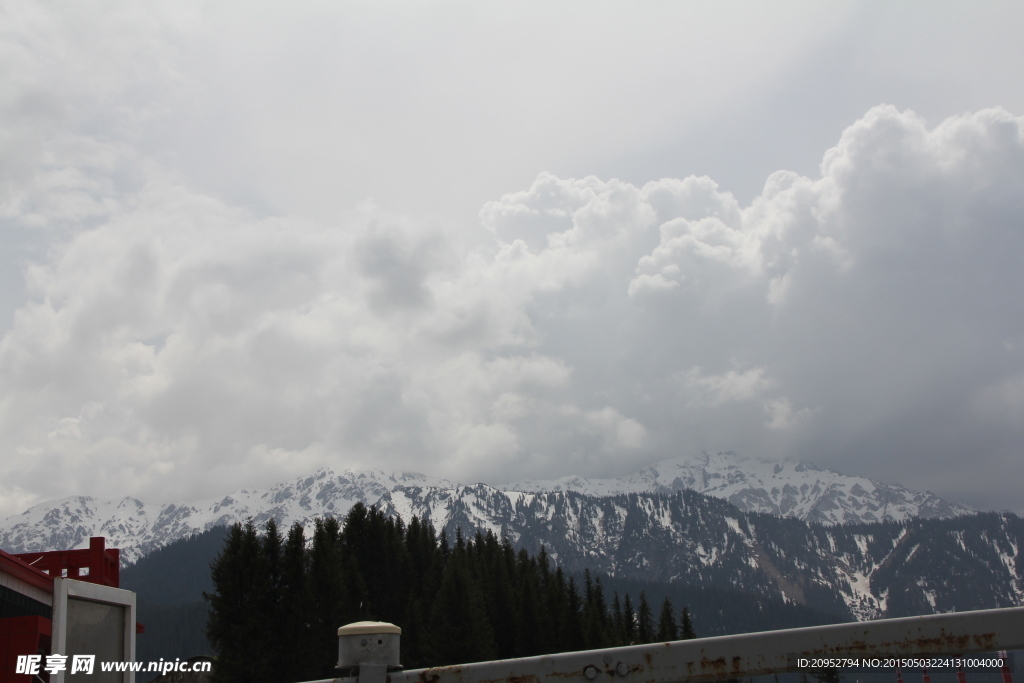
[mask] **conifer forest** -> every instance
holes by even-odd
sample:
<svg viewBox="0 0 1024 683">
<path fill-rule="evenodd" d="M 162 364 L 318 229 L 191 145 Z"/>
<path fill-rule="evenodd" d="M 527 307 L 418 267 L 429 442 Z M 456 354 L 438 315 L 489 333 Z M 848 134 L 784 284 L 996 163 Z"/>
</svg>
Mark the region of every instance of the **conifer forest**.
<svg viewBox="0 0 1024 683">
<path fill-rule="evenodd" d="M 402 664 L 406 669 L 696 637 L 687 608 L 677 610 L 667 598 L 659 605 L 650 605 L 645 595 L 607 595 L 600 579 L 585 573 L 580 584 L 552 562 L 542 546 L 534 556 L 489 532 L 466 538 L 459 530 L 452 541 L 415 517 L 408 523 L 357 503 L 340 523 L 336 518 L 317 519 L 311 540 L 297 523 L 284 536 L 272 519 L 261 531 L 251 522 L 231 527 L 221 552 L 211 566 L 214 591 L 205 595 L 210 606 L 207 634 L 219 658 L 213 674 L 218 681 L 268 682 L 312 680 L 333 676 L 337 655 L 337 627 L 363 620 L 387 621 L 402 627 Z"/>
</svg>

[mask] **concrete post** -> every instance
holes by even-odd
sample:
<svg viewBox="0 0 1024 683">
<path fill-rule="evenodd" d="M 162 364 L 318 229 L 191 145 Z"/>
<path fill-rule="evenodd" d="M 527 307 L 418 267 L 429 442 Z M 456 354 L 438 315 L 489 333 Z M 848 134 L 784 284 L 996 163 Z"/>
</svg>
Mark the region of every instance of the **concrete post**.
<svg viewBox="0 0 1024 683">
<path fill-rule="evenodd" d="M 388 672 L 400 671 L 400 639 L 401 629 L 393 624 L 382 622 L 363 621 L 345 625 L 338 629 L 338 668 L 340 677 L 358 677 L 358 683 L 386 683 Z"/>
</svg>

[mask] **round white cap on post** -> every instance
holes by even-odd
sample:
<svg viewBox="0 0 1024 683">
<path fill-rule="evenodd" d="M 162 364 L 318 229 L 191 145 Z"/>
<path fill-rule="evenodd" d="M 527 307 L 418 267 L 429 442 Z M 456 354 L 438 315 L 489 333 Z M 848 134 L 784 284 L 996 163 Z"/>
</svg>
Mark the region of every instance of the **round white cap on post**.
<svg viewBox="0 0 1024 683">
<path fill-rule="evenodd" d="M 364 621 L 349 624 L 338 628 L 338 668 L 358 667 L 362 664 L 371 664 L 384 665 L 390 668 L 400 666 L 400 640 L 401 628 L 391 623 L 383 622 Z"/>
</svg>

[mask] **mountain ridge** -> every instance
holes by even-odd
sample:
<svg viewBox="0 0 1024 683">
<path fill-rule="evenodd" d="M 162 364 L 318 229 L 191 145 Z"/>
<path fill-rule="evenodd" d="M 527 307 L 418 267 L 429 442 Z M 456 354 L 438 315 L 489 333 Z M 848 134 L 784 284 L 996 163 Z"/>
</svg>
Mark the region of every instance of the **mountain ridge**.
<svg viewBox="0 0 1024 683">
<path fill-rule="evenodd" d="M 884 521 L 902 521 L 916 517 L 942 518 L 977 512 L 973 508 L 945 501 L 931 492 L 919 492 L 897 485 L 886 484 L 865 477 L 845 475 L 801 461 L 772 461 L 742 457 L 731 451 L 721 451 L 713 454 L 705 452 L 696 457 L 678 457 L 654 463 L 627 476 L 607 479 L 589 479 L 573 476 L 552 480 L 525 480 L 502 485 L 502 489 L 529 492 L 571 490 L 598 496 L 634 492 L 670 493 L 677 490 L 689 489 L 727 500 L 746 512 L 761 512 L 826 524 Z"/>
<path fill-rule="evenodd" d="M 411 472 L 387 472 L 377 469 L 336 472 L 324 467 L 311 475 L 262 489 L 241 489 L 223 497 L 188 503 L 148 504 L 130 496 L 119 500 L 101 500 L 82 495 L 40 503 L 0 523 L 0 547 L 12 552 L 28 552 L 85 547 L 90 536 L 105 535 L 111 546 L 121 548 L 123 562 L 132 562 L 154 550 L 180 538 L 218 526 L 251 519 L 260 524 L 274 517 L 281 525 L 310 524 L 314 518 L 328 515 L 343 516 L 355 502 L 387 507 L 407 520 L 413 515 L 430 518 L 438 532 L 462 511 L 482 505 L 503 508 L 545 492 L 573 491 L 597 497 L 635 493 L 671 493 L 688 488 L 730 502 L 741 511 L 773 514 L 825 524 L 906 521 L 915 517 L 946 518 L 973 512 L 969 507 L 949 503 L 929 493 L 921 493 L 859 477 L 851 477 L 798 462 L 774 462 L 740 457 L 730 451 L 664 460 L 621 478 L 588 480 L 577 476 L 550 481 L 525 481 L 499 487 L 482 484 L 467 485 Z M 476 528 L 494 528 L 493 513 L 484 509 L 472 515 Z M 494 492 L 499 490 L 508 502 L 500 503 Z"/>
<path fill-rule="evenodd" d="M 393 475 L 381 472 L 335 474 L 326 468 L 311 476 L 264 490 L 242 490 L 224 498 L 188 505 L 149 506 L 135 499 L 104 502 L 79 496 L 32 508 L 0 531 L 0 545 L 16 552 L 48 545 L 69 548 L 95 534 L 107 535 L 111 545 L 120 547 L 127 563 L 177 539 L 212 527 L 250 519 L 259 526 L 273 517 L 283 528 L 299 522 L 308 530 L 319 516 L 343 517 L 354 503 L 375 505 L 387 515 L 416 516 L 439 532 L 492 533 L 531 553 L 544 546 L 552 559 L 569 572 L 590 570 L 613 578 L 654 580 L 672 584 L 715 587 L 796 604 L 857 620 L 1024 604 L 1024 520 L 1012 514 L 982 513 L 926 519 L 922 517 L 830 525 L 756 511 L 742 511 L 726 499 L 687 489 L 665 492 L 621 492 L 602 497 L 574 491 L 535 492 L 509 491 L 485 484 L 463 485 L 413 474 Z M 745 473 L 732 470 L 732 484 L 742 486 Z M 903 515 L 907 506 L 894 508 Z"/>
</svg>

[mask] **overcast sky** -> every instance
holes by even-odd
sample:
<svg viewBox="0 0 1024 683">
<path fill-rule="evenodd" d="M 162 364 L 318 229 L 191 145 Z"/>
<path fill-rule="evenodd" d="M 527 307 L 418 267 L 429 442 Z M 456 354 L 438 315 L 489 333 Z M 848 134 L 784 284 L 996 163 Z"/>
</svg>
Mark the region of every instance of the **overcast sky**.
<svg viewBox="0 0 1024 683">
<path fill-rule="evenodd" d="M 72 493 L 160 502 L 198 499 L 309 474 L 319 467 L 409 469 L 466 482 L 623 474 L 666 457 L 729 449 L 753 457 L 797 459 L 922 490 L 986 509 L 1024 510 L 1024 52 L 1022 3 L 661 2 L 43 3 L 1 0 L 0 28 L 0 516 Z"/>
</svg>

